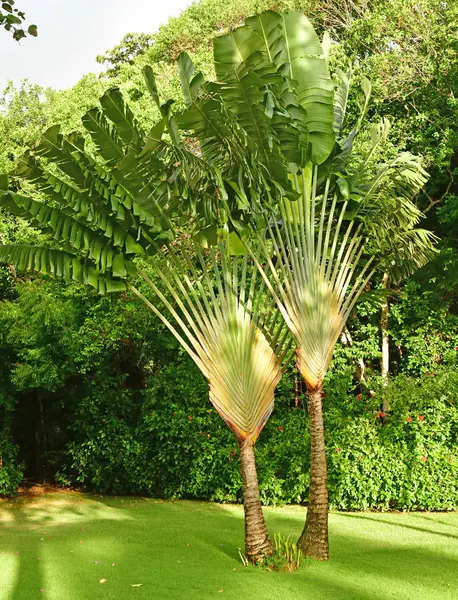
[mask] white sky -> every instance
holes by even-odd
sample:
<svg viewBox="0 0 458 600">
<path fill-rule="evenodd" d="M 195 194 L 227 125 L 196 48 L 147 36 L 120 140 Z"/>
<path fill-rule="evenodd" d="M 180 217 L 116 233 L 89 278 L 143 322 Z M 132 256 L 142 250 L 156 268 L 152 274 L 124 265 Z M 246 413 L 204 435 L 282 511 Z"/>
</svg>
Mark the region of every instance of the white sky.
<svg viewBox="0 0 458 600">
<path fill-rule="evenodd" d="M 34 22 L 38 27 L 38 38 L 28 37 L 19 43 L 14 41 L 11 34 L 0 28 L 0 92 L 4 90 L 8 79 L 18 83 L 23 79 L 27 79 L 31 82 L 59 89 L 73 86 L 86 72 L 99 72 L 101 67 L 94 58 L 119 43 L 126 33 L 153 33 L 172 16 L 176 16 L 185 8 L 191 4 L 193 0 L 16 0 L 15 7 L 26 13 L 26 27 Z"/>
</svg>

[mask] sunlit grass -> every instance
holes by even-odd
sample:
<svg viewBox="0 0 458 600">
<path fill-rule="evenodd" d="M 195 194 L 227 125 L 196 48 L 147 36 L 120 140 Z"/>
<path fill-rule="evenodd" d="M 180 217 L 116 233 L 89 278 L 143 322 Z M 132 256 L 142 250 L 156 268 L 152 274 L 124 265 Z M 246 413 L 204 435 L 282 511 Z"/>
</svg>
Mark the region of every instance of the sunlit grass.
<svg viewBox="0 0 458 600">
<path fill-rule="evenodd" d="M 166 502 L 136 498 L 111 498 L 69 493 L 0 502 L 0 600 L 31 600 L 35 598 L 49 598 L 53 600 L 120 599 L 128 598 L 186 600 L 220 598 L 254 600 L 457 600 L 458 594 L 458 514 L 414 514 L 334 513 L 330 515 L 331 560 L 328 564 L 303 561 L 297 573 L 273 573 L 241 565 L 237 548 L 243 546 L 243 511 L 242 507 L 194 502 Z M 265 510 L 270 531 L 295 538 L 302 529 L 305 509 L 298 507 Z"/>
</svg>

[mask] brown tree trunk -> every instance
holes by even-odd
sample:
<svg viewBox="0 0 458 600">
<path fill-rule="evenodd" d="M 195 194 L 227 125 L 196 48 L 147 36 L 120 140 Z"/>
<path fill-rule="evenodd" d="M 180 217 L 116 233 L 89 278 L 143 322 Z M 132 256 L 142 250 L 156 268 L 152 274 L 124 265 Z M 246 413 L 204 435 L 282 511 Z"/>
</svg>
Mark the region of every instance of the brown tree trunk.
<svg viewBox="0 0 458 600">
<path fill-rule="evenodd" d="M 271 542 L 269 538 L 268 533 L 261 506 L 255 459 L 253 442 L 248 439 L 239 441 L 241 464 L 241 471 L 243 482 L 243 494 L 245 518 L 245 554 L 249 561 L 254 564 L 263 561 L 265 557 L 270 556 L 273 551 Z"/>
<path fill-rule="evenodd" d="M 388 331 L 389 319 L 389 299 L 387 295 L 381 310 L 380 324 L 382 340 L 382 352 L 381 367 L 382 383 L 385 387 L 388 383 L 390 355 L 389 350 L 389 335 Z M 382 283 L 385 290 L 389 288 L 389 276 L 385 273 L 383 277 Z M 383 410 L 386 414 L 389 410 L 388 400 L 384 396 L 383 405 Z"/>
<path fill-rule="evenodd" d="M 358 362 L 358 366 L 354 375 L 355 378 L 362 382 L 365 382 L 366 367 L 363 359 L 359 357 Z M 352 347 L 353 345 L 352 337 L 348 328 L 345 328 L 341 335 L 341 341 L 343 345 L 347 346 Z"/>
<path fill-rule="evenodd" d="M 302 533 L 298 541 L 298 546 L 306 556 L 319 560 L 328 560 L 329 555 L 328 538 L 328 501 L 327 478 L 327 468 L 325 451 L 324 426 L 322 408 L 321 388 L 308 391 L 308 405 L 311 433 L 311 451 L 310 484 L 309 498 L 305 525 Z"/>
<path fill-rule="evenodd" d="M 47 440 L 45 432 L 44 415 L 43 398 L 40 392 L 36 392 L 37 409 L 37 413 L 35 434 L 36 446 L 36 456 L 35 460 L 36 476 L 37 480 L 41 481 L 45 480 L 43 465 L 43 460 L 44 456 L 47 451 Z"/>
</svg>

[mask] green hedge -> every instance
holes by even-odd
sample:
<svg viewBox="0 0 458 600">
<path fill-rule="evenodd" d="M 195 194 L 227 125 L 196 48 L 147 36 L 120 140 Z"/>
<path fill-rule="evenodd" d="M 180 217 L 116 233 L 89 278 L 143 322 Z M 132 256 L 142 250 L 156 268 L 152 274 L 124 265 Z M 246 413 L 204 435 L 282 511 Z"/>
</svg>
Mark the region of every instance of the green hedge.
<svg viewBox="0 0 458 600">
<path fill-rule="evenodd" d="M 18 460 L 18 447 L 7 438 L 5 438 L 0 440 L 0 497 L 12 495 L 16 493 L 23 475 L 23 469 Z"/>
<path fill-rule="evenodd" d="M 14 399 L 0 390 L 0 497 L 15 494 L 18 488 L 23 475 L 23 466 L 20 462 L 18 456 L 18 446 L 12 441 L 12 417 L 14 406 Z"/>
<path fill-rule="evenodd" d="M 194 367 L 186 360 L 177 365 L 163 369 L 152 378 L 147 389 L 137 394 L 133 402 L 130 392 L 98 388 L 96 400 L 93 395 L 79 405 L 79 413 L 74 425 L 75 438 L 68 448 L 69 463 L 58 476 L 58 482 L 66 484 L 82 484 L 88 489 L 119 494 L 132 493 L 168 498 L 198 498 L 219 501 L 240 501 L 241 486 L 237 446 L 232 434 L 208 402 L 207 385 Z M 458 372 L 448 370 L 434 376 L 417 379 L 399 376 L 384 390 L 374 385 L 374 391 L 350 392 L 351 376 L 330 376 L 324 401 L 327 437 L 330 501 L 334 508 L 349 510 L 372 509 L 406 509 L 449 510 L 458 508 Z M 260 437 L 256 451 L 262 499 L 265 504 L 300 503 L 307 499 L 309 456 L 309 436 L 301 402 L 295 407 L 292 376 L 283 379 L 279 389 L 276 409 Z M 379 410 L 385 393 L 391 406 L 389 416 L 382 416 Z"/>
<path fill-rule="evenodd" d="M 438 374 L 416 379 L 400 375 L 389 385 L 388 390 L 378 389 L 373 398 L 369 393 L 346 400 L 342 405 L 330 407 L 327 412 L 330 495 L 333 506 L 340 509 L 363 509 L 456 510 L 458 506 L 458 372 L 454 368 Z M 380 410 L 380 403 L 385 393 L 391 410 L 387 419 Z"/>
</svg>

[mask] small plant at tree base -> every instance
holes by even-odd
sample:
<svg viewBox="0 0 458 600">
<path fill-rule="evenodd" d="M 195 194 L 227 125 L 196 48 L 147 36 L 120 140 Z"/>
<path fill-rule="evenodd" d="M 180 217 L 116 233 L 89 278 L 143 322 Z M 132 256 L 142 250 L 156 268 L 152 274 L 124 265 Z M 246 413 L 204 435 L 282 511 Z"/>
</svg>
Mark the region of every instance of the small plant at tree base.
<svg viewBox="0 0 458 600">
<path fill-rule="evenodd" d="M 242 563 L 244 567 L 246 567 L 250 564 L 248 559 L 244 553 L 243 554 L 241 548 L 238 548 L 238 552 Z"/>
<path fill-rule="evenodd" d="M 262 561 L 258 562 L 255 566 L 259 566 L 267 570 L 287 572 L 296 571 L 299 566 L 301 551 L 295 542 L 290 540 L 290 534 L 286 537 L 279 533 L 274 533 L 274 545 L 273 554 Z M 239 554 L 242 563 L 246 568 L 249 564 L 249 559 L 242 553 L 240 548 L 238 548 Z"/>
<path fill-rule="evenodd" d="M 272 565 L 268 565 L 274 570 L 283 571 L 295 571 L 299 567 L 300 561 L 301 551 L 297 544 L 290 540 L 290 534 L 286 537 L 279 533 L 274 533 L 274 553 L 271 560 Z"/>
</svg>

